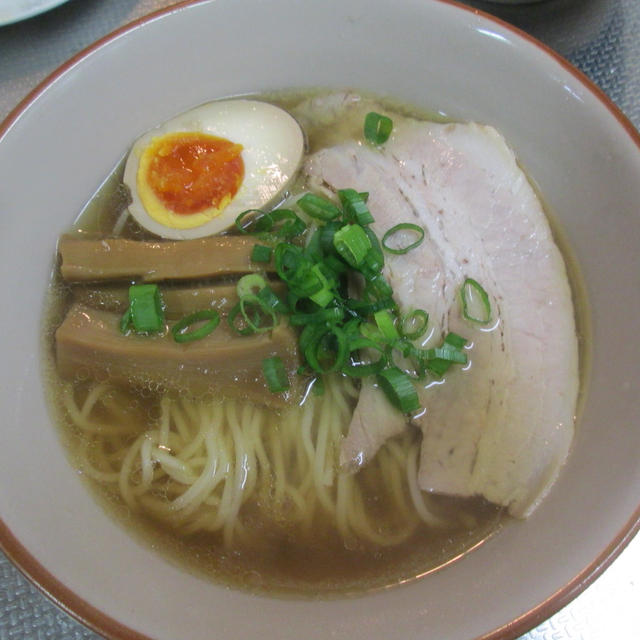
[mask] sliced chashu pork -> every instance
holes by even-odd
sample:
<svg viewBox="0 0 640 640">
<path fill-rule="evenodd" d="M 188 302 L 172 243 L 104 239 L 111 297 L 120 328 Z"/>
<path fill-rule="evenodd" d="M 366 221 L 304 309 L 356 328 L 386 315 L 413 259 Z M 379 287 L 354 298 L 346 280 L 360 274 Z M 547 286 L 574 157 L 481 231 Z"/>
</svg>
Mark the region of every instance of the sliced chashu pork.
<svg viewBox="0 0 640 640">
<path fill-rule="evenodd" d="M 423 438 L 418 483 L 423 490 L 464 496 L 477 495 L 507 507 L 514 516 L 527 517 L 549 489 L 567 455 L 573 435 L 578 382 L 578 354 L 573 305 L 565 266 L 539 201 L 504 140 L 493 128 L 474 124 L 440 124 L 395 117 L 392 137 L 379 151 L 354 141 L 322 150 L 312 155 L 305 168 L 311 182 L 329 189 L 350 188 L 369 192 L 369 207 L 376 220 L 373 226 L 379 235 L 399 222 L 415 222 L 426 230 L 424 244 L 403 256 L 387 255 L 385 269 L 401 309 L 424 308 L 431 316 L 427 347 L 439 343 L 447 331 L 455 331 L 470 340 L 469 367 L 453 367 L 443 380 L 433 380 L 418 391 L 425 413 L 414 420 L 422 428 Z M 369 460 L 386 438 L 402 429 L 404 424 L 386 404 L 370 400 L 377 391 L 369 382 L 363 388 L 342 451 L 342 461 L 352 465 Z M 489 294 L 494 315 L 489 327 L 474 326 L 460 316 L 459 290 L 466 276 L 479 281 Z"/>
</svg>

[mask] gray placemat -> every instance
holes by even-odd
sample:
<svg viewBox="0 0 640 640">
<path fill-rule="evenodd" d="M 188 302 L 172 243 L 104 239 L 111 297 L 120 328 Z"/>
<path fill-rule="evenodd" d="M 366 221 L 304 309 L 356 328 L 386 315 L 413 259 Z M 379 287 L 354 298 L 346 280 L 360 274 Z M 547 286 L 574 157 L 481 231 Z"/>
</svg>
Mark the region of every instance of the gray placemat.
<svg viewBox="0 0 640 640">
<path fill-rule="evenodd" d="M 467 4 L 491 12 L 523 29 L 552 47 L 587 75 L 604 90 L 639 129 L 640 122 L 640 0 L 556 0 L 528 5 L 509 6 L 492 4 L 481 0 L 468 0 Z M 165 0 L 71 0 L 56 9 L 30 20 L 0 28 L 0 121 L 35 86 L 66 59 L 108 32 L 146 13 L 173 4 Z M 639 640 L 640 631 L 640 536 L 636 538 L 614 564 L 590 587 L 574 601 L 547 621 L 525 635 L 521 640 Z M 0 640 L 54 639 L 59 640 L 95 640 L 100 637 L 74 620 L 47 599 L 0 552 Z"/>
</svg>

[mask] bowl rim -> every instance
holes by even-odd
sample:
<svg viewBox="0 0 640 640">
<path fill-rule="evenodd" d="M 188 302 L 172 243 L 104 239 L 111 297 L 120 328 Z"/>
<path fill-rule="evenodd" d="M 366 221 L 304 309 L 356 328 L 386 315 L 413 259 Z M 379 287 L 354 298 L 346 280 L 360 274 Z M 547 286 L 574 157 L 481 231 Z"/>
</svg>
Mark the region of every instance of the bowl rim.
<svg viewBox="0 0 640 640">
<path fill-rule="evenodd" d="M 56 605 L 82 624 L 107 638 L 115 640 L 153 640 L 149 636 L 134 630 L 94 607 L 68 587 L 45 568 L 13 534 L 0 515 L 0 548 L 19 571 Z M 513 620 L 480 636 L 476 640 L 512 640 L 532 629 L 559 611 L 595 581 L 613 562 L 636 535 L 640 534 L 640 503 L 624 526 L 596 558 L 574 577 L 544 600 Z M 158 19 L 197 5 L 211 3 L 216 0 L 181 0 L 174 4 L 153 11 L 121 26 L 98 39 L 75 54 L 46 76 L 14 107 L 0 124 L 0 144 L 5 135 L 25 112 L 62 76 L 91 55 L 122 36 Z M 481 10 L 454 0 L 431 0 L 483 18 L 532 45 L 555 61 L 597 99 L 623 128 L 631 140 L 640 150 L 640 133 L 609 96 L 586 75 L 556 51 L 533 36 L 500 18 Z"/>
</svg>

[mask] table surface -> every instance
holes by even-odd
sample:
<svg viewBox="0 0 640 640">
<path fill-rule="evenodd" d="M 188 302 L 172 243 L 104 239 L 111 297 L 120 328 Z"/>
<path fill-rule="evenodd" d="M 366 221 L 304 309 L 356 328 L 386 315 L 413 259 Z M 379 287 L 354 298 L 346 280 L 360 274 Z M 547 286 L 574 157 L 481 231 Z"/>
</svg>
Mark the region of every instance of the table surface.
<svg viewBox="0 0 640 640">
<path fill-rule="evenodd" d="M 549 0 L 545 2 L 507 6 L 479 0 L 467 0 L 467 4 L 497 15 L 536 37 L 565 57 L 604 90 L 636 127 L 640 126 L 640 0 Z M 132 20 L 174 2 L 165 0 L 71 0 L 48 12 L 21 22 L 0 27 L 0 121 L 36 85 L 65 60 L 103 35 Z M 640 536 L 637 536 L 605 573 L 574 601 L 519 640 L 637 640 L 640 636 Z M 44 639 L 67 640 L 96 640 L 98 636 L 61 611 L 26 580 L 4 555 L 0 552 L 0 640 Z"/>
</svg>

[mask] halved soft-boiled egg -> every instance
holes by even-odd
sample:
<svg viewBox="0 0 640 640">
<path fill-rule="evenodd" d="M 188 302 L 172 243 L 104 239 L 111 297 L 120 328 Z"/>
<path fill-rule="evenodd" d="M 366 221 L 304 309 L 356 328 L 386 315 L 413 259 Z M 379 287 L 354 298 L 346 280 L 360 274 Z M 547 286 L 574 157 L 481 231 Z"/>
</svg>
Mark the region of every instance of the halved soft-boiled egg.
<svg viewBox="0 0 640 640">
<path fill-rule="evenodd" d="M 187 239 L 212 235 L 232 226 L 237 216 L 245 210 L 266 208 L 283 194 L 300 167 L 304 151 L 304 135 L 297 121 L 285 110 L 265 102 L 245 99 L 234 99 L 208 103 L 181 114 L 141 136 L 133 145 L 125 166 L 124 181 L 131 191 L 130 213 L 142 227 L 159 236 L 174 239 Z"/>
</svg>

